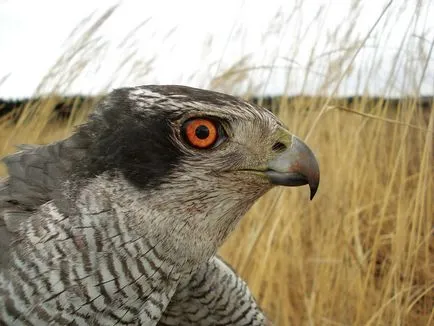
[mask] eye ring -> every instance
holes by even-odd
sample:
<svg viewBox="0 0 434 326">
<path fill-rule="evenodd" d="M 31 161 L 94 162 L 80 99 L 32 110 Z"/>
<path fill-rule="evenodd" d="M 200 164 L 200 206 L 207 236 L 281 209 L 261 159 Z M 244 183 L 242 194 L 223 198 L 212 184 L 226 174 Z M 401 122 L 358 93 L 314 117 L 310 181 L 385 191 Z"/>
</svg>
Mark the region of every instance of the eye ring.
<svg viewBox="0 0 434 326">
<path fill-rule="evenodd" d="M 206 118 L 193 118 L 185 122 L 182 127 L 182 133 L 184 138 L 189 145 L 196 148 L 201 149 L 205 149 L 213 147 L 218 142 L 222 135 L 221 131 L 221 127 L 217 122 L 212 119 Z"/>
</svg>

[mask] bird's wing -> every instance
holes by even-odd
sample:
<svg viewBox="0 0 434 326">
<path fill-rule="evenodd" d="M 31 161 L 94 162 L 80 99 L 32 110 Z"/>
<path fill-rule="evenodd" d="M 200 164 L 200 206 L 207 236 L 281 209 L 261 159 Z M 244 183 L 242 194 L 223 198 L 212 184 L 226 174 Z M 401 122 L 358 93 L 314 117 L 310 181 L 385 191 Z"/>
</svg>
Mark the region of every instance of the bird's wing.
<svg viewBox="0 0 434 326">
<path fill-rule="evenodd" d="M 41 205 L 55 198 L 56 194 L 64 177 L 70 172 L 72 165 L 71 157 L 79 154 L 80 150 L 80 146 L 70 138 L 47 145 L 40 146 L 34 145 L 23 145 L 19 147 L 20 151 L 5 157 L 1 160 L 5 163 L 8 173 L 8 177 L 0 179 L 0 267 L 6 257 L 8 249 L 16 231 L 18 230 L 20 224 L 28 219 L 31 214 Z"/>
<path fill-rule="evenodd" d="M 257 304 L 246 284 L 235 272 L 232 268 L 219 257 L 214 257 L 202 266 L 191 276 L 181 281 L 174 296 L 160 321 L 159 325 L 273 325 L 266 317 Z"/>
<path fill-rule="evenodd" d="M 28 217 L 28 224 L 20 230 L 21 240 L 10 248 L 12 255 L 5 269 L 0 271 L 0 325 L 30 324 L 95 325 L 135 324 L 155 326 L 176 290 L 179 280 L 179 276 L 172 263 L 161 254 L 161 246 L 152 245 L 138 237 L 127 242 L 121 235 L 115 236 L 118 216 L 110 201 L 100 200 L 102 195 L 95 198 L 95 205 L 88 205 L 88 211 L 82 211 L 76 216 L 82 221 L 72 227 L 70 220 L 74 219 L 73 215 L 67 217 L 59 211 L 54 201 L 41 205 L 37 211 Z M 143 253 L 140 259 L 131 254 L 133 247 Z M 95 226 L 103 220 L 107 228 L 101 229 Z M 118 245 L 123 241 L 123 246 Z"/>
</svg>

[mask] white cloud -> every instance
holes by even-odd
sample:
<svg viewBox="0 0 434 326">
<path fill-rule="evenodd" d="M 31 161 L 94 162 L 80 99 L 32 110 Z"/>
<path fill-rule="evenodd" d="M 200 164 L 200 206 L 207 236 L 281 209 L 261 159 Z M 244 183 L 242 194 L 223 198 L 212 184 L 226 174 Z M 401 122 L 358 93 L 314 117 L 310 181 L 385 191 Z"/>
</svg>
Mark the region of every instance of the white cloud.
<svg viewBox="0 0 434 326">
<path fill-rule="evenodd" d="M 323 54 L 344 47 L 344 35 L 354 23 L 356 28 L 348 38 L 348 47 L 356 38 L 366 36 L 388 1 L 362 1 L 363 7 L 358 15 L 352 17 L 350 8 L 354 1 L 309 0 L 299 1 L 240 1 L 236 0 L 218 1 L 131 1 L 123 1 L 114 13 L 98 32 L 99 37 L 110 42 L 110 46 L 94 59 L 94 64 L 84 70 L 75 83 L 65 88 L 69 92 L 87 93 L 101 91 L 109 82 L 114 86 L 122 86 L 127 84 L 178 83 L 207 88 L 211 78 L 219 74 L 245 55 L 250 55 L 250 66 L 277 65 L 276 69 L 259 69 L 251 72 L 248 79 L 257 84 L 266 84 L 260 91 L 267 93 L 289 92 L 296 93 L 300 91 L 318 92 L 319 85 L 332 75 L 326 68 L 342 51 L 327 56 Z M 0 97 L 19 97 L 32 95 L 43 77 L 70 43 L 65 42 L 71 32 L 83 18 L 94 12 L 99 15 L 117 2 L 104 0 L 93 1 L 16 0 L 0 2 L 0 77 L 10 74 L 9 78 L 0 86 Z M 409 1 L 395 1 L 355 61 L 354 74 L 345 79 L 339 94 L 353 93 L 367 88 L 371 93 L 388 93 L 395 95 L 413 92 L 415 83 L 420 80 L 424 53 L 428 53 L 430 45 L 434 38 L 434 22 L 429 17 L 434 15 L 433 4 L 422 6 L 418 21 L 412 21 L 417 3 Z M 115 72 L 128 51 L 136 50 L 134 60 L 146 61 L 154 58 L 151 72 L 143 75 L 143 66 L 131 70 L 133 60 L 119 72 Z M 389 72 L 394 68 L 393 59 L 405 36 L 406 55 L 399 60 L 395 79 L 396 89 L 385 89 Z M 431 60 L 424 78 L 422 92 L 431 94 L 433 90 L 434 67 Z M 125 46 L 121 49 L 117 46 L 131 30 L 148 19 L 147 23 L 138 30 L 130 41 L 130 50 Z M 303 81 L 313 48 L 317 57 L 311 68 L 309 80 Z M 330 35 L 338 27 L 340 42 L 334 43 Z M 428 40 L 422 43 L 412 34 L 422 36 Z M 406 68 L 411 62 L 419 67 Z M 324 10 L 314 19 L 322 5 Z M 377 62 L 379 66 L 372 70 L 373 62 Z M 119 77 L 113 82 L 114 75 Z"/>
</svg>

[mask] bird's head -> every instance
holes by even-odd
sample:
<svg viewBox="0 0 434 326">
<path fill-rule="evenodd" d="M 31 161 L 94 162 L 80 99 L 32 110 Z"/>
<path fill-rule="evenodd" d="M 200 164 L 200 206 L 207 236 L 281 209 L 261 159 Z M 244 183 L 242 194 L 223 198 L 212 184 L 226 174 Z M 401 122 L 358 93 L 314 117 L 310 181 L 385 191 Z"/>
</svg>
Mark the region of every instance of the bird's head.
<svg viewBox="0 0 434 326">
<path fill-rule="evenodd" d="M 294 186 L 309 185 L 312 199 L 316 192 L 319 182 L 319 169 L 314 154 L 302 141 L 290 133 L 286 127 L 270 111 L 225 94 L 181 86 L 143 86 L 115 90 L 100 104 L 88 124 L 81 127 L 77 135 L 88 139 L 89 143 L 85 161 L 81 166 L 81 173 L 89 177 L 108 175 L 116 176 L 113 182 L 126 184 L 126 190 L 118 189 L 119 200 L 127 198 L 136 211 L 134 225 L 141 225 L 156 236 L 168 242 L 168 246 L 180 248 L 195 257 L 208 256 L 217 248 L 252 204 L 257 199 L 275 185 Z"/>
</svg>

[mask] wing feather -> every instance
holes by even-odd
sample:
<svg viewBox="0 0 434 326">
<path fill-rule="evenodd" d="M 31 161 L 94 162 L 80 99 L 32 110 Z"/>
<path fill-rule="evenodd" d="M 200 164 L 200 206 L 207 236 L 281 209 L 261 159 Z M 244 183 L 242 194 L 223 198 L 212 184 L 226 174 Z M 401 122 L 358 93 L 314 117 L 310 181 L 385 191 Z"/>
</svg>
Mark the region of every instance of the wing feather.
<svg viewBox="0 0 434 326">
<path fill-rule="evenodd" d="M 215 325 L 219 324 L 230 325 L 272 325 L 260 308 L 257 304 L 255 299 L 248 288 L 246 284 L 226 262 L 221 257 L 215 256 L 206 263 L 203 264 L 192 274 L 190 278 L 186 277 L 182 279 L 173 298 L 165 312 L 161 320 L 159 325 Z"/>
<path fill-rule="evenodd" d="M 6 166 L 8 174 L 6 178 L 0 179 L 0 267 L 5 265 L 7 261 L 8 249 L 14 238 L 14 233 L 18 230 L 21 223 L 26 220 L 37 210 L 39 206 L 55 198 L 57 191 L 71 170 L 73 162 L 73 158 L 83 154 L 82 146 L 72 137 L 64 140 L 46 145 L 21 145 L 17 147 L 21 150 L 15 153 L 4 157 L 2 160 Z"/>
</svg>

